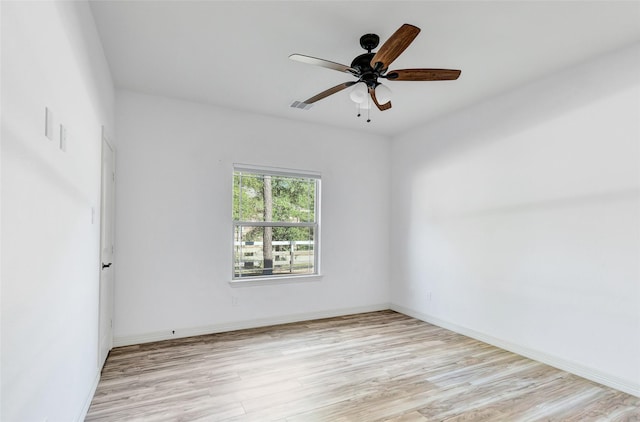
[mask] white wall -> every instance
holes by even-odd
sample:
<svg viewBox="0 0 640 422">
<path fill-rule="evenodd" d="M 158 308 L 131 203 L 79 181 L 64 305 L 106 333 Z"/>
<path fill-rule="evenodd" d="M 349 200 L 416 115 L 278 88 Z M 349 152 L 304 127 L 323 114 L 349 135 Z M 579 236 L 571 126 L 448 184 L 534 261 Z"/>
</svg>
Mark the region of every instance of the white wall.
<svg viewBox="0 0 640 422">
<path fill-rule="evenodd" d="M 119 90 L 116 99 L 118 141 L 116 211 L 117 220 L 115 339 L 116 345 L 169 337 L 178 336 L 306 318 L 388 307 L 389 183 L 389 141 L 381 137 L 268 117 Z M 232 255 L 231 196 L 233 163 L 261 165 L 318 171 L 322 173 L 322 278 L 312 281 L 259 286 L 235 287 L 230 286 Z M 232 306 L 232 296 L 237 298 L 239 306 Z"/>
<path fill-rule="evenodd" d="M 398 309 L 547 361 L 633 393 L 640 395 L 640 49 L 637 45 L 562 72 L 453 115 L 393 140 L 392 149 L 392 195 L 391 302 Z"/>
<path fill-rule="evenodd" d="M 97 359 L 98 341 L 99 207 L 101 125 L 112 131 L 114 94 L 109 73 L 88 5 L 80 2 L 10 2 L 2 1 L 2 57 L 1 254 L 1 421 L 69 421 L 82 419 L 99 375 Z M 44 137 L 44 107 L 52 109 L 54 117 L 54 142 Z M 60 123 L 68 128 L 67 152 L 63 152 L 58 148 Z M 91 222 L 91 207 L 96 209 L 95 224 Z"/>
</svg>

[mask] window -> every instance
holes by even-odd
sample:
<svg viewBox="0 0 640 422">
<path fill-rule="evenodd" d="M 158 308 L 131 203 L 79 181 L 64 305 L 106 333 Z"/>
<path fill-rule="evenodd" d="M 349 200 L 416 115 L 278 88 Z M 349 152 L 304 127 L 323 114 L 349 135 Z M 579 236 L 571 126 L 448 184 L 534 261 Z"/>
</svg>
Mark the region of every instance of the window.
<svg viewBox="0 0 640 422">
<path fill-rule="evenodd" d="M 319 266 L 319 221 L 320 175 L 315 173 L 248 166 L 235 165 L 233 176 L 233 237 L 234 249 L 233 280 L 270 277 L 269 278 L 318 274 Z"/>
</svg>

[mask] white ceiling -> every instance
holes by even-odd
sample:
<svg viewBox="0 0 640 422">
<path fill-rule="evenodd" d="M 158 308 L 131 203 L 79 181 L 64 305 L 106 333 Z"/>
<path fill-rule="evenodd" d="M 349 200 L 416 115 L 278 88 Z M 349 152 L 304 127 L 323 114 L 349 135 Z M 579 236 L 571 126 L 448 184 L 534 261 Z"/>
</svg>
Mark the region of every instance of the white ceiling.
<svg viewBox="0 0 640 422">
<path fill-rule="evenodd" d="M 470 105 L 589 58 L 640 41 L 640 1 L 410 1 L 127 1 L 91 1 L 92 9 L 116 86 L 142 92 L 213 104 L 239 110 L 360 130 L 393 136 L 441 115 Z M 456 81 L 422 82 L 390 81 L 393 109 L 383 112 L 371 110 L 371 124 L 356 116 L 356 106 L 349 100 L 348 91 L 342 91 L 317 103 L 308 111 L 290 108 L 292 100 L 304 100 L 330 87 L 355 78 L 348 74 L 288 60 L 290 54 L 299 53 L 349 65 L 354 57 L 365 52 L 359 45 L 360 35 L 373 32 L 379 35 L 382 43 L 404 22 L 421 27 L 421 32 L 405 52 L 392 64 L 391 69 L 423 67 L 462 69 L 462 76 Z M 616 78 L 614 69 L 603 78 Z"/>
</svg>

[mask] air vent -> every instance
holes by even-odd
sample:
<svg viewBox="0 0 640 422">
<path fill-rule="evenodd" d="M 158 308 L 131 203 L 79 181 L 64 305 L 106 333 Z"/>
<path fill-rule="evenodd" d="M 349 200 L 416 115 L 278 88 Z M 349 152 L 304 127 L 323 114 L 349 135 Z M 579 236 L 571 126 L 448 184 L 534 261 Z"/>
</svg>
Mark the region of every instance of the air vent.
<svg viewBox="0 0 640 422">
<path fill-rule="evenodd" d="M 304 102 L 298 101 L 293 101 L 290 105 L 291 108 L 296 108 L 304 110 L 308 110 L 314 105 L 312 104 L 308 104 Z"/>
</svg>

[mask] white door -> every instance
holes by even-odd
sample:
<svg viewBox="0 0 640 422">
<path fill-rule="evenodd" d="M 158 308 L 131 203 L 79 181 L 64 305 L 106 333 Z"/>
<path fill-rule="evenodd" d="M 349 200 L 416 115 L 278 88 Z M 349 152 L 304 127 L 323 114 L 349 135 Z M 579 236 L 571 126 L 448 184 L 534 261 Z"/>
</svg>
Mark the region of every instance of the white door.
<svg viewBox="0 0 640 422">
<path fill-rule="evenodd" d="M 103 365 L 112 346 L 114 289 L 114 247 L 113 243 L 114 235 L 114 204 L 115 182 L 115 152 L 107 140 L 103 135 L 102 146 L 101 218 L 101 256 L 99 314 L 99 338 L 98 363 L 101 369 Z"/>
</svg>

